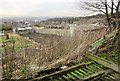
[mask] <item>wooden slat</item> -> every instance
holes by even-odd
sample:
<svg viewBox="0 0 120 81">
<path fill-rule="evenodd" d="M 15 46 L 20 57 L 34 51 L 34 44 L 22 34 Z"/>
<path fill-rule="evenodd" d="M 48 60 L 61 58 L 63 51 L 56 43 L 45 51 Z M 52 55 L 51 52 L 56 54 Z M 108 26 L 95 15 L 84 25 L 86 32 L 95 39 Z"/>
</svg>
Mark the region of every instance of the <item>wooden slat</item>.
<svg viewBox="0 0 120 81">
<path fill-rule="evenodd" d="M 80 72 L 76 70 L 74 72 L 78 74 L 79 74 L 80 77 L 84 77 L 85 75 Z"/>
<path fill-rule="evenodd" d="M 89 63 L 84 63 L 78 64 L 72 67 L 70 67 L 66 69 L 60 71 L 50 74 L 43 76 L 32 79 L 35 80 L 39 80 L 50 79 L 48 78 L 52 76 L 56 77 L 61 76 L 65 74 L 70 71 L 73 71 L 81 66 L 86 65 L 88 65 L 92 63 L 93 62 L 87 62 Z"/>
<path fill-rule="evenodd" d="M 70 73 L 76 77 L 76 78 L 80 79 L 80 75 L 79 77 L 76 73 L 72 72 Z"/>
<path fill-rule="evenodd" d="M 100 71 L 96 73 L 94 73 L 90 75 L 80 79 L 82 80 L 85 81 L 83 80 L 88 80 L 96 77 L 100 77 L 104 75 L 106 75 L 111 72 L 113 71 L 111 70 L 102 70 L 104 71 Z"/>
<path fill-rule="evenodd" d="M 86 54 L 86 57 L 102 65 L 115 71 L 119 73 L 120 73 L 118 65 L 114 63 L 99 57 L 94 55 L 88 54 Z"/>
</svg>

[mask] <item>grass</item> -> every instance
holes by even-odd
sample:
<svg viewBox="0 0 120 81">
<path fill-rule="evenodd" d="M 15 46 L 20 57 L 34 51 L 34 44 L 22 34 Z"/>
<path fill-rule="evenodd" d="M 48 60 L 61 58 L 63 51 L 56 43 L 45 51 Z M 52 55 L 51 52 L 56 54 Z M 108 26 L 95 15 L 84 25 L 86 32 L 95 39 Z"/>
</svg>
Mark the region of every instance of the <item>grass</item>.
<svg viewBox="0 0 120 81">
<path fill-rule="evenodd" d="M 21 37 L 13 36 L 9 39 L 4 38 L 6 37 L 0 37 L 0 44 L 6 44 L 5 48 L 6 47 L 7 48 L 10 47 L 14 42 L 14 46 L 16 51 L 23 48 L 31 46 L 33 44 L 31 42 Z"/>
<path fill-rule="evenodd" d="M 5 39 L 7 38 L 5 36 L 1 37 L 0 38 L 0 43 L 6 46 L 2 47 L 0 47 L 0 48 L 2 55 L 2 59 L 3 57 L 2 61 L 4 66 L 2 67 L 5 69 L 6 69 L 4 73 L 5 73 L 5 78 L 9 79 L 13 77 L 14 77 L 15 74 L 13 73 L 19 68 L 20 69 L 19 74 L 23 75 L 24 71 L 22 68 L 25 66 L 23 66 L 19 67 L 19 66 L 20 65 L 16 66 L 17 64 L 15 63 L 19 63 L 16 61 L 22 58 L 20 57 L 24 57 L 24 55 L 19 56 L 18 54 L 17 56 L 17 52 L 21 50 L 22 49 L 32 46 L 33 43 L 30 41 L 22 37 L 17 35 L 12 35 L 12 33 L 9 39 Z M 14 65 L 14 67 L 9 67 L 12 65 Z M 22 59 L 21 61 L 23 62 Z"/>
<path fill-rule="evenodd" d="M 22 38 L 15 37 L 13 38 L 15 41 L 15 50 L 19 50 L 19 49 L 28 47 L 32 45 L 32 43 L 31 42 L 27 40 Z"/>
<path fill-rule="evenodd" d="M 0 39 L 0 44 L 4 43 L 3 42 L 4 39 L 5 41 L 5 38 L 1 36 Z"/>
<path fill-rule="evenodd" d="M 68 29 L 47 29 L 43 28 L 45 29 L 36 28 L 35 29 L 38 33 L 45 34 L 49 34 L 62 36 L 70 36 L 70 30 Z"/>
<path fill-rule="evenodd" d="M 97 48 L 98 47 L 104 43 L 105 43 L 106 40 L 102 38 L 98 40 L 91 44 L 91 45 L 93 48 Z"/>
</svg>

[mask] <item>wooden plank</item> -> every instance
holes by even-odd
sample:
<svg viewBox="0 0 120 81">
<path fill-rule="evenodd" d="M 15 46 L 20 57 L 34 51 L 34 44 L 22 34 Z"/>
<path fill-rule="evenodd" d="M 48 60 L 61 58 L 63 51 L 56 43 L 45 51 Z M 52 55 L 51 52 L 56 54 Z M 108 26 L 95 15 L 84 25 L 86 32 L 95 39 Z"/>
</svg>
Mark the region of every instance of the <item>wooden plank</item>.
<svg viewBox="0 0 120 81">
<path fill-rule="evenodd" d="M 98 69 L 94 67 L 93 66 L 94 65 L 88 66 L 88 67 L 92 69 L 96 72 L 98 72 Z"/>
<path fill-rule="evenodd" d="M 75 77 L 80 79 L 80 75 L 79 77 L 76 73 L 72 72 L 70 73 L 75 76 Z"/>
<path fill-rule="evenodd" d="M 117 79 L 120 78 L 120 75 L 117 75 L 113 73 L 114 74 L 109 74 L 111 75 Z"/>
<path fill-rule="evenodd" d="M 67 76 L 70 76 L 68 77 L 74 80 L 76 80 L 76 79 L 73 75 L 68 73 Z"/>
<path fill-rule="evenodd" d="M 83 68 L 83 70 L 85 70 L 89 75 L 93 73 L 93 71 L 92 73 L 89 69 Z"/>
<path fill-rule="evenodd" d="M 93 67 L 97 68 L 98 70 L 102 70 L 103 68 L 97 65 L 93 65 Z"/>
<path fill-rule="evenodd" d="M 61 81 L 66 81 L 61 77 L 59 77 L 58 80 Z"/>
<path fill-rule="evenodd" d="M 76 70 L 74 72 L 80 75 L 80 77 L 84 77 L 85 75 L 80 72 Z"/>
<path fill-rule="evenodd" d="M 72 81 L 68 76 L 64 75 L 63 74 L 63 78 L 65 78 L 65 80 L 70 81 Z"/>
<path fill-rule="evenodd" d="M 83 80 L 81 81 L 92 79 L 96 77 L 99 77 L 107 75 L 109 73 L 113 71 L 109 70 L 111 69 L 107 70 L 100 71 L 96 73 L 94 73 L 90 75 L 80 79 Z"/>
<path fill-rule="evenodd" d="M 115 71 L 119 73 L 120 73 L 118 65 L 114 63 L 99 57 L 94 55 L 88 54 L 86 54 L 86 57 L 102 65 Z"/>
<path fill-rule="evenodd" d="M 106 42 L 106 41 L 107 40 L 102 38 L 98 40 L 91 44 L 90 45 L 94 48 L 96 48 L 100 46 Z"/>
<path fill-rule="evenodd" d="M 87 62 L 89 63 L 84 63 L 78 64 L 76 65 L 65 69 L 54 73 L 43 76 L 32 79 L 34 80 L 32 81 L 37 80 L 42 80 L 40 81 L 47 79 L 45 80 L 50 79 L 48 78 L 52 76 L 56 77 L 61 76 L 65 74 L 70 71 L 73 71 L 81 66 L 86 65 L 88 65 L 92 63 L 93 62 Z"/>
<path fill-rule="evenodd" d="M 108 76 L 108 77 L 115 80 L 117 78 L 111 75 Z"/>
<path fill-rule="evenodd" d="M 103 77 L 105 78 L 105 81 L 108 81 L 112 79 L 107 76 Z"/>
<path fill-rule="evenodd" d="M 79 71 L 85 74 L 86 76 L 87 74 L 83 69 L 79 69 Z"/>
<path fill-rule="evenodd" d="M 95 71 L 95 70 L 89 67 L 85 68 L 88 69 L 90 71 L 92 72 L 90 73 L 94 73 Z"/>
</svg>

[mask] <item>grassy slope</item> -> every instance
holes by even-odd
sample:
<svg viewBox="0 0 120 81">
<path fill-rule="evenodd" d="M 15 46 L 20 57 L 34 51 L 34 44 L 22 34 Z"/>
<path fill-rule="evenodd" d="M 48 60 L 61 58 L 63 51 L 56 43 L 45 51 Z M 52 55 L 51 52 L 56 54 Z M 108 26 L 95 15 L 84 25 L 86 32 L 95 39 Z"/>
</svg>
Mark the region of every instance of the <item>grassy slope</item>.
<svg viewBox="0 0 120 81">
<path fill-rule="evenodd" d="M 10 39 L 6 39 L 5 37 L 0 37 L 0 44 L 4 43 L 6 46 L 4 47 L 12 46 L 13 44 L 14 41 L 15 43 L 14 42 L 15 50 L 19 50 L 19 49 L 27 47 L 32 45 L 33 44 L 29 41 L 19 36 L 15 35 L 11 35 Z"/>
<path fill-rule="evenodd" d="M 115 41 L 114 43 L 113 41 L 117 32 L 115 29 L 114 31 L 109 34 L 106 35 L 104 40 L 103 38 L 102 38 L 98 40 L 91 44 L 92 48 L 98 48 L 99 47 L 97 56 L 98 55 L 100 57 L 115 63 L 118 64 L 119 62 L 118 61 L 118 57 L 115 50 L 115 44 L 114 46 Z"/>
</svg>

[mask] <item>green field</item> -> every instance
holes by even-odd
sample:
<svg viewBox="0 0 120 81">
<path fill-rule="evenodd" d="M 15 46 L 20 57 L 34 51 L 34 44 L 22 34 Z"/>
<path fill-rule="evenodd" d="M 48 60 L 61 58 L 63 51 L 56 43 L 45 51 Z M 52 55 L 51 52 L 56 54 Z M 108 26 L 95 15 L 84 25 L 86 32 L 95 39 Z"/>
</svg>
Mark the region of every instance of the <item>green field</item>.
<svg viewBox="0 0 120 81">
<path fill-rule="evenodd" d="M 0 37 L 0 44 L 2 44 L 2 37 Z"/>
<path fill-rule="evenodd" d="M 18 50 L 23 48 L 28 47 L 32 45 L 31 42 L 21 37 L 15 37 L 15 36 L 9 39 L 4 38 L 6 37 L 0 37 L 0 42 L 1 46 L 3 44 L 6 46 L 4 47 L 0 47 L 0 49 L 5 49 L 3 48 L 9 49 L 7 48 L 12 48 L 14 44 L 15 51 L 16 50 Z"/>
</svg>

